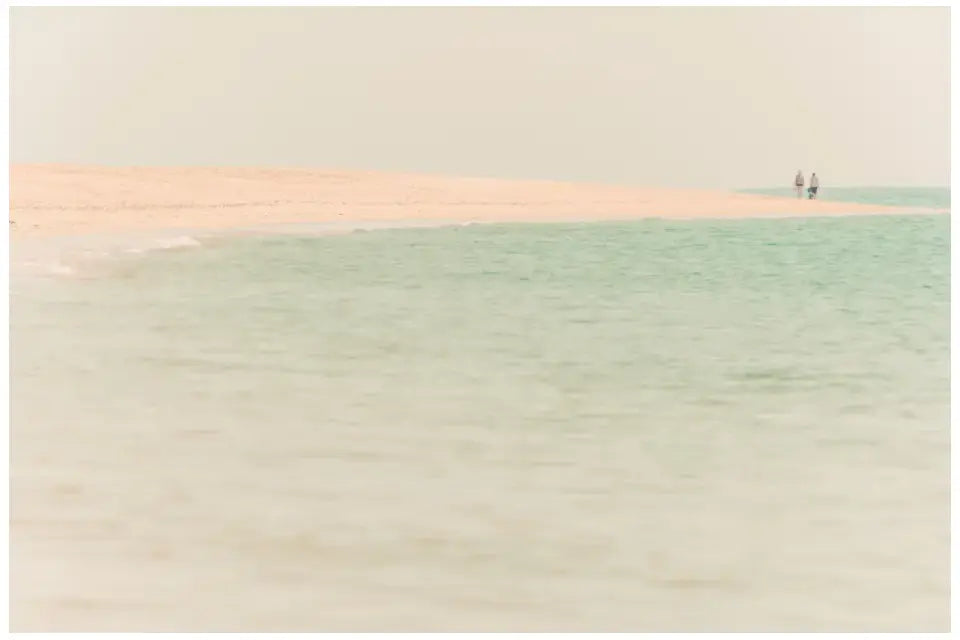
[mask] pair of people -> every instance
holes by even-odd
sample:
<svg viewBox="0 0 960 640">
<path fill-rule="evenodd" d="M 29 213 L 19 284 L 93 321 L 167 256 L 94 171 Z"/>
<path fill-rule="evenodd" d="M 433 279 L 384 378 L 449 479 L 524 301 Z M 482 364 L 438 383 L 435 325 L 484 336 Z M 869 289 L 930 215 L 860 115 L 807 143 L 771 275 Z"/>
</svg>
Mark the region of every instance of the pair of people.
<svg viewBox="0 0 960 640">
<path fill-rule="evenodd" d="M 807 191 L 809 199 L 816 199 L 819 186 L 819 180 L 815 172 L 811 174 L 810 185 Z M 794 184 L 798 198 L 802 198 L 803 189 L 805 181 L 801 169 L 796 173 Z"/>
</svg>

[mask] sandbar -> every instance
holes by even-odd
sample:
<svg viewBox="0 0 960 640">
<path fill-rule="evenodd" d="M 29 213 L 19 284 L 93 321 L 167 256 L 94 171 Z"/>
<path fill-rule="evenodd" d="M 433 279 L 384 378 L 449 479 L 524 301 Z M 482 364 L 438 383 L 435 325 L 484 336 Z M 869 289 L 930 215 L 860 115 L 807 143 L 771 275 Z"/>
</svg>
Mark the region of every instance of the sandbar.
<svg viewBox="0 0 960 640">
<path fill-rule="evenodd" d="M 636 219 L 641 218 L 722 218 L 930 213 L 939 211 L 695 189 L 671 189 L 539 180 L 514 180 L 400 173 L 284 168 L 206 167 L 116 167 L 12 164 L 10 175 L 10 227 L 13 243 L 19 238 L 151 231 L 175 228 L 213 230 L 264 225 L 348 221 L 385 223 L 409 221 L 464 222 L 547 222 Z"/>
</svg>

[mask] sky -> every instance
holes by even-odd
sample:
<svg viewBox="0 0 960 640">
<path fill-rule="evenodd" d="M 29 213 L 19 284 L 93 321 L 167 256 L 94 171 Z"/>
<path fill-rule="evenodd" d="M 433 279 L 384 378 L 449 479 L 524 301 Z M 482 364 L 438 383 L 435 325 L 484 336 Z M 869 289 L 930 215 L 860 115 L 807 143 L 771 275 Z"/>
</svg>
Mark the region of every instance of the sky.
<svg viewBox="0 0 960 640">
<path fill-rule="evenodd" d="M 589 181 L 642 186 L 729 188 L 788 186 L 797 170 L 816 171 L 824 185 L 948 186 L 949 182 L 949 10 L 945 8 L 658 8 L 654 7 L 570 8 L 469 7 L 439 8 L 236 7 L 98 8 L 19 7 L 11 9 L 11 162 L 119 165 L 211 165 L 304 167 L 438 173 L 456 175 Z"/>
</svg>

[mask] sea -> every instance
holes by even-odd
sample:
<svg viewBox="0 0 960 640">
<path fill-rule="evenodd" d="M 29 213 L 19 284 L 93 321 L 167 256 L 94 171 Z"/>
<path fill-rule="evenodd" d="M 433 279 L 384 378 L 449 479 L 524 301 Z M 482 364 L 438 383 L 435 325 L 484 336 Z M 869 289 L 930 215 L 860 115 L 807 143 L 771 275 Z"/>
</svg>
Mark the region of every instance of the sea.
<svg viewBox="0 0 960 640">
<path fill-rule="evenodd" d="M 59 263 L 14 251 L 11 264 L 11 627 L 16 631 L 948 631 L 950 624 L 950 215 L 797 218 L 383 227 L 290 227 L 271 233 L 200 234 L 183 230 L 169 237 L 58 246 Z M 823 189 L 822 198 L 949 208 L 949 189 Z"/>
</svg>

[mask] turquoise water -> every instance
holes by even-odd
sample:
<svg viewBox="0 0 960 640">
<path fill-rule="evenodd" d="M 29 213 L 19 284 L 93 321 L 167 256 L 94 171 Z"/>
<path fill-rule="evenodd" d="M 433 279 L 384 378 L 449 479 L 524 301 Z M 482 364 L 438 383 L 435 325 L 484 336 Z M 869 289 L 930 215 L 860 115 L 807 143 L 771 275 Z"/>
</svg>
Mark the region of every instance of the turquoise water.
<svg viewBox="0 0 960 640">
<path fill-rule="evenodd" d="M 937 187 L 832 187 L 828 185 L 822 185 L 818 193 L 818 198 L 822 200 L 898 206 L 911 206 L 950 209 L 950 189 Z M 749 189 L 744 192 L 751 193 L 791 197 L 795 195 L 795 191 L 790 188 L 769 188 L 765 189 Z"/>
<path fill-rule="evenodd" d="M 949 622 L 949 216 L 926 216 L 482 226 L 388 230 L 332 236 L 278 236 L 204 240 L 204 248 L 125 257 L 87 277 L 17 280 L 12 297 L 14 627 L 203 630 L 455 630 L 782 631 L 945 630 Z"/>
</svg>

